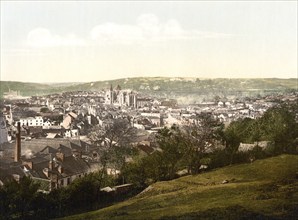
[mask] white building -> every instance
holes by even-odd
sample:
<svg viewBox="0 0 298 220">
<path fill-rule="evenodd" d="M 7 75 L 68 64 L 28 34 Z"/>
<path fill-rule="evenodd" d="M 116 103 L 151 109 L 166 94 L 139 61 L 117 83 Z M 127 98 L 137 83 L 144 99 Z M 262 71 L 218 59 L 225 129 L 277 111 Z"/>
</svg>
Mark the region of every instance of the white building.
<svg viewBox="0 0 298 220">
<path fill-rule="evenodd" d="M 20 122 L 21 126 L 30 126 L 28 127 L 37 126 L 43 126 L 43 124 L 44 122 L 42 117 L 41 116 L 37 116 L 35 117 L 21 118 L 19 122 Z M 18 122 L 17 121 L 15 125 L 17 125 Z"/>
<path fill-rule="evenodd" d="M 114 89 L 113 90 L 112 85 L 109 90 L 106 91 L 105 98 L 105 104 L 110 105 L 121 106 L 125 106 L 137 108 L 137 93 L 134 92 L 130 90 L 121 90 L 120 86 L 119 85 Z"/>
<path fill-rule="evenodd" d="M 0 115 L 0 144 L 7 142 L 8 142 L 8 132 L 6 126 L 5 117 L 4 119 L 3 115 Z"/>
<path fill-rule="evenodd" d="M 67 138 L 75 138 L 79 137 L 79 133 L 78 129 L 68 129 L 70 130 L 66 130 L 64 136 Z"/>
</svg>

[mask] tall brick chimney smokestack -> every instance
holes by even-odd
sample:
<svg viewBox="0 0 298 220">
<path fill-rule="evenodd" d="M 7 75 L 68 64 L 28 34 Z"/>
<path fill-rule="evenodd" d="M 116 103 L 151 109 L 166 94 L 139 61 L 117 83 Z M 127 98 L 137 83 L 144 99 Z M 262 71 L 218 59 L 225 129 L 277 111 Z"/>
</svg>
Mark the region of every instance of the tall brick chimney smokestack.
<svg viewBox="0 0 298 220">
<path fill-rule="evenodd" d="M 14 160 L 15 162 L 19 162 L 20 161 L 21 151 L 21 133 L 20 122 L 18 122 L 17 125 L 16 143 L 15 148 L 14 156 Z"/>
</svg>

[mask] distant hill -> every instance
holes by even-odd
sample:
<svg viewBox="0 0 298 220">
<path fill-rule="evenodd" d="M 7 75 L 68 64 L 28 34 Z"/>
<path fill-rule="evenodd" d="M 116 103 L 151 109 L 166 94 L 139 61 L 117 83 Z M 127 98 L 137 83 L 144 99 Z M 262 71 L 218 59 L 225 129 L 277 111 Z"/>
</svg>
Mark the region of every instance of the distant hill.
<svg viewBox="0 0 298 220">
<path fill-rule="evenodd" d="M 67 217 L 62 219 L 67 220 L 99 219 L 103 220 L 157 219 L 169 220 L 176 219 L 227 219 L 231 220 L 246 219 L 297 219 L 298 209 L 298 180 L 297 176 L 298 166 L 298 155 L 281 155 L 270 159 L 259 160 L 249 164 L 236 165 L 218 169 L 217 170 L 193 176 L 187 176 L 170 181 L 158 182 L 149 187 L 147 191 L 131 199 L 100 210 Z M 228 180 L 228 184 L 222 184 L 223 180 Z"/>
<path fill-rule="evenodd" d="M 1 85 L 0 90 L 0 97 L 3 98 L 4 93 L 6 93 L 10 91 L 19 91 L 20 95 L 25 96 L 45 95 L 54 93 L 58 93 L 66 91 L 68 87 L 79 84 L 80 83 L 54 83 L 50 84 L 42 83 L 19 82 L 15 81 L 0 81 Z"/>
<path fill-rule="evenodd" d="M 0 97 L 3 98 L 4 93 L 6 93 L 10 91 L 19 91 L 20 95 L 25 96 L 41 95 L 46 94 L 63 91 L 58 88 L 58 89 L 53 86 L 45 84 L 35 83 L 20 82 L 10 81 L 1 81 L 0 93 Z"/>
<path fill-rule="evenodd" d="M 163 77 L 141 77 L 137 78 L 126 78 L 114 80 L 83 83 L 50 84 L 28 83 L 19 82 L 1 81 L 0 97 L 3 97 L 4 93 L 10 90 L 19 90 L 22 96 L 42 95 L 54 93 L 59 93 L 65 91 L 95 91 L 107 89 L 111 86 L 115 87 L 118 85 L 123 89 L 130 89 L 135 90 L 142 94 L 153 96 L 168 98 L 174 98 L 183 103 L 192 103 L 200 101 L 204 98 L 209 99 L 215 96 L 225 97 L 232 96 L 245 96 L 260 95 L 297 89 L 297 79 L 278 79 L 274 78 L 268 79 L 228 79 L 224 78 L 212 79 L 186 78 L 181 77 L 177 78 Z"/>
</svg>

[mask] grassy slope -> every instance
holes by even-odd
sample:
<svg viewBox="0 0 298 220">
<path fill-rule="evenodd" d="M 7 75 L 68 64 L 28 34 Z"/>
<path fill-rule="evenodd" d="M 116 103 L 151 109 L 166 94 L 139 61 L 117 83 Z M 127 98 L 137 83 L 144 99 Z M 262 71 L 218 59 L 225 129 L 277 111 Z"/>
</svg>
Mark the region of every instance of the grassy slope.
<svg viewBox="0 0 298 220">
<path fill-rule="evenodd" d="M 199 175 L 193 176 L 188 176 L 166 182 L 159 182 L 152 185 L 152 189 L 136 197 L 118 204 L 100 210 L 64 218 L 67 219 L 173 219 L 259 219 L 275 218 L 290 219 L 294 219 L 298 211 L 298 181 L 296 175 L 298 168 L 298 156 L 290 155 L 282 155 L 277 157 L 256 161 L 250 164 L 244 164 L 227 167 Z M 229 184 L 220 184 L 224 180 L 229 180 Z"/>
</svg>

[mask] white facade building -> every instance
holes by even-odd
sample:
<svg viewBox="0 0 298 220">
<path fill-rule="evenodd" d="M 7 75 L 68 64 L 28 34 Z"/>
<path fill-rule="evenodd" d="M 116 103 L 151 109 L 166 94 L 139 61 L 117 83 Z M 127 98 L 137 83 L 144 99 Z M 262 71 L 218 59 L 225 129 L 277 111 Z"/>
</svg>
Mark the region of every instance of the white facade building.
<svg viewBox="0 0 298 220">
<path fill-rule="evenodd" d="M 28 127 L 35 126 L 43 126 L 43 124 L 44 122 L 42 117 L 41 116 L 37 116 L 35 117 L 21 118 L 19 122 L 20 122 L 21 126 L 30 126 Z M 17 125 L 18 122 L 17 121 L 15 125 Z"/>
<path fill-rule="evenodd" d="M 5 117 L 4 119 L 3 115 L 0 115 L 0 144 L 7 142 L 8 142 L 8 132 L 6 126 Z"/>
</svg>

